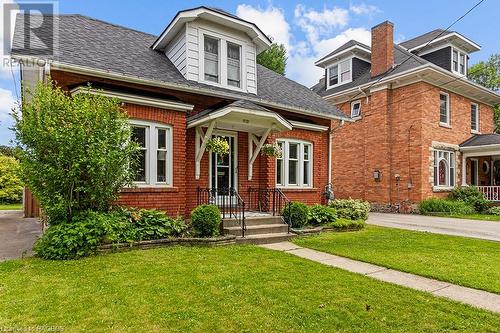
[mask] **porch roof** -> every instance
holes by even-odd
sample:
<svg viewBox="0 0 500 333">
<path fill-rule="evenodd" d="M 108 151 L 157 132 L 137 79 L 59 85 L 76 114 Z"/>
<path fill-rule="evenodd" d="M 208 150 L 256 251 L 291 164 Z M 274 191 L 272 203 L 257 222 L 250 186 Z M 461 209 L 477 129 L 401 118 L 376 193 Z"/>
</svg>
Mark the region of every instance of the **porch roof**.
<svg viewBox="0 0 500 333">
<path fill-rule="evenodd" d="M 475 135 L 460 144 L 459 146 L 461 151 L 482 150 L 494 150 L 498 152 L 500 148 L 500 134 L 494 133 L 490 133 L 486 134 L 481 134 Z"/>
<path fill-rule="evenodd" d="M 287 120 L 277 113 L 259 105 L 253 103 L 246 100 L 238 100 L 222 107 L 207 109 L 187 119 L 187 128 L 206 125 L 215 120 L 217 129 L 221 129 L 248 132 L 260 135 L 270 128 L 274 132 L 278 132 L 292 129 L 292 124 Z"/>
</svg>

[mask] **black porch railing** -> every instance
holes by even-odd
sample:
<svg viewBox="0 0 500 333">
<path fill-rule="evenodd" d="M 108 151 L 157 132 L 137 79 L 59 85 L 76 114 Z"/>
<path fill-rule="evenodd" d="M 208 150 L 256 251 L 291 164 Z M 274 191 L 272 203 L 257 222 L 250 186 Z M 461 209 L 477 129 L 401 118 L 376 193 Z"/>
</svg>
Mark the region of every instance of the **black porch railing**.
<svg viewBox="0 0 500 333">
<path fill-rule="evenodd" d="M 243 238 L 245 235 L 246 228 L 245 219 L 245 202 L 234 188 L 205 188 L 197 187 L 197 205 L 208 204 L 217 206 L 221 212 L 222 217 L 223 219 L 230 218 L 235 218 L 241 228 Z"/>
<path fill-rule="evenodd" d="M 284 219 L 288 226 L 289 232 L 291 227 L 291 201 L 286 196 L 280 188 L 252 188 L 248 188 L 247 211 L 253 211 L 269 213 L 275 216 L 283 216 Z"/>
</svg>

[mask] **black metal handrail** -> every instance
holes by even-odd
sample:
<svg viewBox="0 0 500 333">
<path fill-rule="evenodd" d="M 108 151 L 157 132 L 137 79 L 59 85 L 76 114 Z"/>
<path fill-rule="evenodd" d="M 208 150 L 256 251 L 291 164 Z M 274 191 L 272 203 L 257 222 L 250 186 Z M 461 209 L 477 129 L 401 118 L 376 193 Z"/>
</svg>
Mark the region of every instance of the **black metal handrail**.
<svg viewBox="0 0 500 333">
<path fill-rule="evenodd" d="M 291 201 L 286 196 L 280 188 L 248 188 L 248 203 L 247 208 L 249 211 L 253 211 L 270 213 L 274 216 L 283 216 L 285 221 L 287 224 L 290 232 L 291 224 L 291 219 L 290 215 L 291 207 Z M 286 209 L 288 214 L 283 214 Z"/>
<path fill-rule="evenodd" d="M 245 216 L 245 202 L 234 188 L 205 188 L 197 187 L 197 205 L 207 204 L 216 205 L 221 212 L 222 218 L 235 218 L 238 222 L 242 230 L 242 235 L 244 238 L 246 229 Z"/>
</svg>

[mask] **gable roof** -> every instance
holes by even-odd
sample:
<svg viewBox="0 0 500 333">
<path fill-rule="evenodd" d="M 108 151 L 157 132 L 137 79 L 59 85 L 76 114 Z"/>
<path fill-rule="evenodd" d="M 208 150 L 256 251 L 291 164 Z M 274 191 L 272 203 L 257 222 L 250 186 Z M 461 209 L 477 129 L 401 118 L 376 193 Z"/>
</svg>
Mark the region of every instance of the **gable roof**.
<svg viewBox="0 0 500 333">
<path fill-rule="evenodd" d="M 50 60 L 54 68 L 77 68 L 95 73 L 93 75 L 108 75 L 120 80 L 138 81 L 171 89 L 188 91 L 204 95 L 219 96 L 230 99 L 244 99 L 265 106 L 327 118 L 342 119 L 349 119 L 334 106 L 325 101 L 319 96 L 306 87 L 257 64 L 257 95 L 248 93 L 240 92 L 187 80 L 164 54 L 149 48 L 157 37 L 150 34 L 80 15 L 59 15 L 52 17 L 58 20 L 58 30 L 59 46 L 54 55 L 48 56 L 38 56 L 35 51 L 23 49 L 22 27 L 24 23 L 24 15 L 20 13 L 17 17 L 11 56 L 20 58 L 29 56 Z M 41 19 L 41 15 L 31 15 L 31 24 L 37 24 Z M 39 33 L 50 33 L 50 31 L 43 31 Z"/>
<path fill-rule="evenodd" d="M 451 42 L 462 48 L 469 53 L 480 50 L 481 46 L 466 37 L 455 31 L 448 31 L 444 29 L 436 29 L 429 32 L 398 44 L 410 51 L 420 50 L 420 52 L 424 51 L 423 47 L 424 48 L 429 47 L 437 43 Z"/>
<path fill-rule="evenodd" d="M 336 49 L 322 58 L 316 61 L 315 64 L 317 65 L 323 62 L 327 59 L 339 54 L 348 49 L 356 47 L 360 48 L 365 49 L 370 53 L 371 49 L 368 45 L 362 43 L 355 40 L 351 40 Z"/>
<path fill-rule="evenodd" d="M 483 134 L 475 135 L 463 142 L 458 146 L 462 147 L 476 147 L 490 145 L 500 145 L 500 134 L 494 133 L 490 133 L 488 134 Z"/>
<path fill-rule="evenodd" d="M 434 30 L 426 33 L 416 37 L 400 43 L 401 46 L 407 49 L 411 49 L 417 46 L 428 43 L 429 42 L 438 36 L 443 35 L 444 35 L 445 30 L 443 29 L 436 29 Z"/>
</svg>

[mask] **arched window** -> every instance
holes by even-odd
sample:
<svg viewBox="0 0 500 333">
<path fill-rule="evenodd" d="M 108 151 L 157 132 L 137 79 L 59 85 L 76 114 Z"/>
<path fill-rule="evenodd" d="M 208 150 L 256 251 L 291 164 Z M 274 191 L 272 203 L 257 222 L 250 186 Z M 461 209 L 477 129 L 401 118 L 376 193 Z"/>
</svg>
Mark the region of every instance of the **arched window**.
<svg viewBox="0 0 500 333">
<path fill-rule="evenodd" d="M 434 186 L 441 187 L 453 187 L 455 184 L 455 156 L 454 152 L 448 151 L 434 150 Z"/>
</svg>

